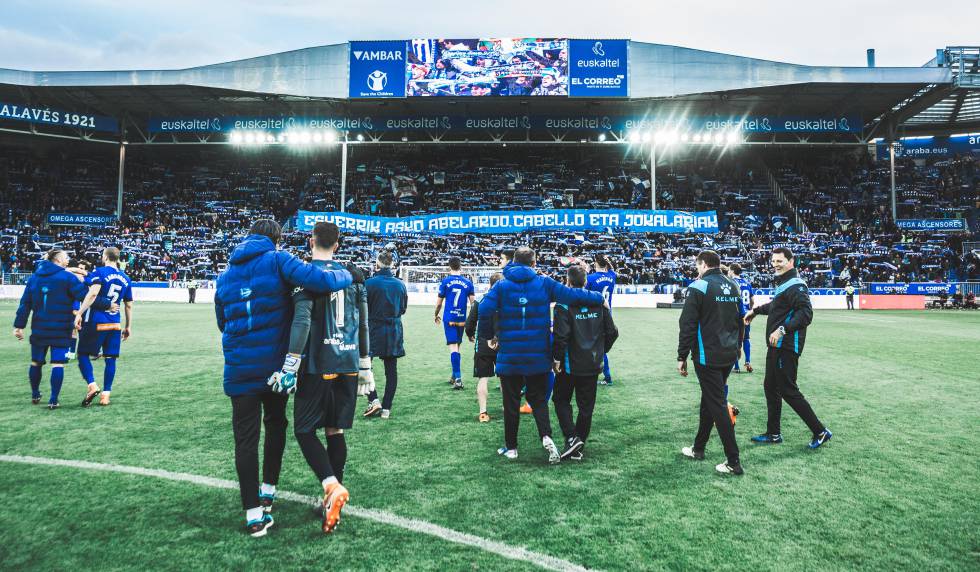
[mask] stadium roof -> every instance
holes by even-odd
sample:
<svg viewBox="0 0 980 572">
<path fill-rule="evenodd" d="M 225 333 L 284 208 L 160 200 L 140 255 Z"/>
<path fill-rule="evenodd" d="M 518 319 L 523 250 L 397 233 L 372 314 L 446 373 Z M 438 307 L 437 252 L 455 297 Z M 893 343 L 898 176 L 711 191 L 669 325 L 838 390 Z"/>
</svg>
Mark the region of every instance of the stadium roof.
<svg viewBox="0 0 980 572">
<path fill-rule="evenodd" d="M 348 99 L 348 44 L 322 46 L 188 69 L 70 72 L 41 72 L 0 69 L 0 102 L 72 110 L 118 118 L 129 140 L 155 141 L 146 131 L 147 121 L 153 117 L 261 116 L 326 114 L 354 116 L 369 114 L 417 115 L 451 113 L 458 115 L 569 113 L 744 116 L 755 113 L 788 116 L 856 115 L 864 125 L 859 134 L 772 137 L 770 142 L 811 141 L 862 143 L 876 137 L 980 131 L 980 92 L 971 80 L 979 75 L 980 48 L 949 48 L 926 66 L 895 68 L 804 66 L 657 44 L 629 42 L 629 98 L 535 98 L 531 97 Z M 32 124 L 29 128 L 0 119 L 0 129 L 65 135 L 64 129 Z M 90 140 L 113 139 L 84 129 L 71 132 Z M 174 136 L 166 142 L 208 142 L 211 138 Z"/>
</svg>

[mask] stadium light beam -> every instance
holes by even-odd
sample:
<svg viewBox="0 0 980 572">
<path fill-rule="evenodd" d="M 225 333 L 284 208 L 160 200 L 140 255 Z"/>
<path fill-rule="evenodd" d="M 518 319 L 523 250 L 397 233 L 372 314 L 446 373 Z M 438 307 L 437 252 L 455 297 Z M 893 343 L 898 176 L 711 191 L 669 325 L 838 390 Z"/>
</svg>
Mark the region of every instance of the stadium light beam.
<svg viewBox="0 0 980 572">
<path fill-rule="evenodd" d="M 642 140 L 645 144 L 646 143 L 650 142 L 652 138 L 651 132 L 647 132 L 642 134 Z"/>
<path fill-rule="evenodd" d="M 603 142 L 606 141 L 606 137 L 605 133 L 600 133 L 597 138 L 599 142 Z"/>
<path fill-rule="evenodd" d="M 641 140 L 641 136 L 639 132 L 634 131 L 629 134 L 629 139 L 631 143 L 639 143 Z"/>
<path fill-rule="evenodd" d="M 363 142 L 364 140 L 364 135 L 362 134 L 358 134 L 356 138 L 358 142 Z"/>
<path fill-rule="evenodd" d="M 740 142 L 738 135 L 735 131 L 731 131 L 726 134 L 726 144 L 731 145 L 736 144 Z"/>
<path fill-rule="evenodd" d="M 718 132 L 713 135 L 712 140 L 715 145 L 719 145 L 723 143 L 724 141 L 724 136 L 722 133 Z"/>
</svg>

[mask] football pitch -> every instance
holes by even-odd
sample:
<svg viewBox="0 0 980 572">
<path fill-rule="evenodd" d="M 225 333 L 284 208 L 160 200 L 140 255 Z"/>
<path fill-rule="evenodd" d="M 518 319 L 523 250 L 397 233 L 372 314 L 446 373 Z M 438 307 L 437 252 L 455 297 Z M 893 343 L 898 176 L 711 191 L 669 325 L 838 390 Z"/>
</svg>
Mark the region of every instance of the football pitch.
<svg viewBox="0 0 980 572">
<path fill-rule="evenodd" d="M 503 439 L 500 394 L 490 383 L 490 423 L 478 424 L 474 380 L 467 374 L 465 392 L 449 389 L 449 358 L 430 308 L 411 307 L 405 318 L 407 356 L 399 362 L 400 382 L 390 420 L 362 419 L 358 416 L 347 438 L 350 452 L 345 478 L 352 506 L 335 534 L 324 536 L 306 503 L 277 501 L 274 528 L 261 540 L 247 537 L 237 490 L 117 470 L 116 465 L 235 480 L 229 399 L 222 394 L 220 338 L 210 305 L 137 303 L 132 340 L 124 343 L 110 408 L 78 406 L 85 387 L 74 362 L 68 365 L 59 411 L 31 405 L 27 377 L 29 347 L 6 332 L 0 340 L 0 467 L 7 511 L 0 537 L 0 570 L 279 570 L 518 570 L 587 568 L 605 570 L 963 570 L 980 568 L 980 351 L 980 312 L 816 312 L 800 367 L 800 387 L 835 436 L 827 446 L 811 452 L 808 431 L 788 406 L 783 408 L 785 444 L 753 447 L 748 437 L 765 429 L 763 327 L 757 322 L 752 333 L 755 374 L 732 375 L 730 400 L 742 409 L 736 429 L 746 475 L 741 478 L 718 475 L 713 466 L 724 458 L 714 433 L 704 462 L 687 460 L 678 451 L 694 439 L 699 393 L 696 378 L 676 374 L 677 311 L 621 309 L 614 314 L 622 336 L 610 355 L 615 385 L 601 388 L 585 460 L 549 467 L 530 416 L 522 416 L 518 460 L 508 461 L 495 454 Z M 313 496 L 320 490 L 289 430 L 280 490 Z M 77 467 L 13 461 L 25 456 L 106 464 Z M 12 325 L 15 303 L 0 302 L 2 321 Z M 472 374 L 472 344 L 463 346 L 463 373 Z M 383 367 L 375 360 L 379 390 L 384 384 Z M 46 368 L 41 392 L 49 394 Z"/>
</svg>

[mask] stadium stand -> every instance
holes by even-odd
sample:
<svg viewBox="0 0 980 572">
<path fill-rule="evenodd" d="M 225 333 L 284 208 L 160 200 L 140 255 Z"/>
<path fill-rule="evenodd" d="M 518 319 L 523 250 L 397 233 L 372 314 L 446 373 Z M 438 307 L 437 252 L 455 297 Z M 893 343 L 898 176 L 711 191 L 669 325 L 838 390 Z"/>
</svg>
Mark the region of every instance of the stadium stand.
<svg viewBox="0 0 980 572">
<path fill-rule="evenodd" d="M 589 259 L 601 252 L 620 262 L 618 270 L 622 284 L 652 284 L 665 293 L 694 279 L 688 259 L 703 247 L 718 250 L 726 262 L 740 262 L 763 287 L 768 250 L 783 244 L 802 254 L 802 276 L 814 287 L 842 287 L 845 283 L 951 281 L 980 279 L 977 252 L 963 252 L 961 243 L 971 235 L 901 231 L 891 222 L 883 178 L 889 175 L 866 154 L 838 153 L 807 157 L 742 153 L 737 157 L 687 155 L 658 173 L 658 190 L 669 208 L 718 210 L 721 232 L 713 235 L 626 234 L 609 228 L 604 232 L 527 232 L 515 235 L 466 234 L 446 236 L 418 234 L 389 237 L 347 235 L 342 255 L 368 267 L 378 248 L 395 249 L 400 264 L 414 266 L 444 265 L 452 254 L 472 266 L 494 266 L 501 249 L 527 243 L 539 251 L 541 268 L 558 278 L 563 260 L 573 257 Z M 340 178 L 334 157 L 304 157 L 269 153 L 259 156 L 145 153 L 129 159 L 126 172 L 126 211 L 119 228 L 41 227 L 46 212 L 112 213 L 115 166 L 85 154 L 40 158 L 8 149 L 0 160 L 0 207 L 6 214 L 0 256 L 3 273 L 29 272 L 43 251 L 58 243 L 78 257 L 94 259 L 105 245 L 120 246 L 128 263 L 127 272 L 138 281 L 209 280 L 223 270 L 229 252 L 255 218 L 272 217 L 287 223 L 298 208 L 321 211 L 338 210 Z M 389 152 L 362 152 L 351 161 L 348 177 L 348 212 L 394 216 L 462 210 L 524 210 L 567 207 L 626 208 L 647 200 L 643 160 L 614 152 L 570 155 L 532 146 L 531 151 L 504 149 L 455 154 L 447 161 L 415 148 Z M 964 215 L 976 230 L 979 173 L 973 157 L 901 164 L 902 216 L 945 218 Z M 763 173 L 771 169 L 791 204 L 778 206 Z M 300 233 L 286 232 L 286 246 L 301 252 L 305 244 Z M 400 177 L 409 191 L 397 196 L 392 192 L 392 179 Z M 807 232 L 793 227 L 793 209 L 798 210 Z"/>
</svg>

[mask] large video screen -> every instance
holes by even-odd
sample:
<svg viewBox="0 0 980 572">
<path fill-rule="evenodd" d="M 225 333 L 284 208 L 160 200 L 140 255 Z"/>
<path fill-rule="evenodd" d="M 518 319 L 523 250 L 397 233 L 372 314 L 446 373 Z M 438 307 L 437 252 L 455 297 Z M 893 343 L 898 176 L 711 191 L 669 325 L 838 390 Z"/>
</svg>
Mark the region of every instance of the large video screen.
<svg viewBox="0 0 980 572">
<path fill-rule="evenodd" d="M 510 38 L 506 39 L 416 39 L 409 42 L 406 64 L 407 96 L 568 96 L 568 39 Z"/>
</svg>

